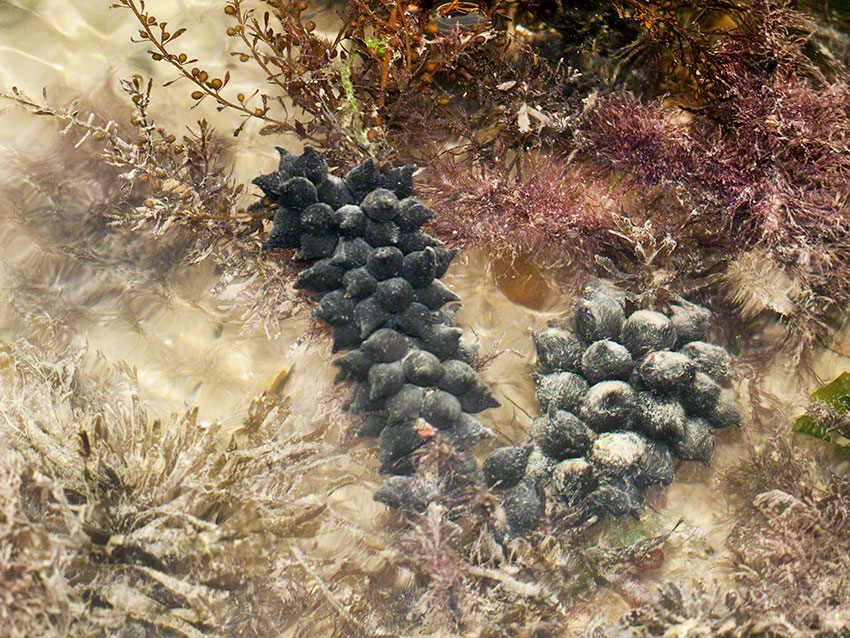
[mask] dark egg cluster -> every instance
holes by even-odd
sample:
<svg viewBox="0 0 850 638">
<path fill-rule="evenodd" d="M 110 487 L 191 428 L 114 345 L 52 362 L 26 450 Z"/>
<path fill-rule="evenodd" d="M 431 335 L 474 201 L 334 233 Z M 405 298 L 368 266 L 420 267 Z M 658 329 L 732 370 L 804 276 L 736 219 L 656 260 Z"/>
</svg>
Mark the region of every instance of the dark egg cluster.
<svg viewBox="0 0 850 638">
<path fill-rule="evenodd" d="M 637 310 L 628 315 L 625 296 L 615 288 L 601 283 L 588 287 L 563 327 L 552 327 L 533 335 L 539 361 L 534 381 L 541 414 L 530 424 L 528 441 L 522 446 L 497 448 L 488 456 L 481 469 L 490 488 L 503 491 L 503 504 L 512 530 L 517 534 L 537 526 L 543 514 L 539 491 L 571 503 L 587 503 L 592 514 L 618 516 L 639 513 L 647 487 L 669 485 L 673 479 L 675 458 L 709 464 L 714 452 L 714 430 L 740 424 L 735 392 L 730 387 L 733 377 L 730 356 L 722 347 L 706 342 L 712 313 L 705 308 L 686 302 L 671 306 L 669 315 L 651 310 Z"/>
<path fill-rule="evenodd" d="M 266 249 L 297 249 L 295 260 L 314 262 L 298 276 L 295 287 L 312 293 L 317 305 L 313 315 L 333 328 L 333 352 L 348 350 L 333 362 L 339 369 L 336 382 L 350 381 L 355 383 L 348 409 L 364 416 L 358 434 L 380 439 L 380 472 L 394 475 L 380 487 L 374 498 L 392 507 L 423 508 L 434 494 L 412 478 L 417 450 L 438 431 L 464 451 L 493 434 L 471 415 L 497 405 L 486 384 L 470 365 L 476 354 L 475 346 L 462 340 L 462 331 L 455 322 L 459 298 L 440 281 L 457 252 L 420 229 L 435 213 L 413 197 L 413 165 L 382 172 L 371 159 L 351 169 L 343 179 L 330 174 L 324 157 L 308 146 L 300 157 L 278 148 L 281 158 L 278 170 L 253 180 L 264 191 L 267 205 L 277 207 Z"/>
</svg>

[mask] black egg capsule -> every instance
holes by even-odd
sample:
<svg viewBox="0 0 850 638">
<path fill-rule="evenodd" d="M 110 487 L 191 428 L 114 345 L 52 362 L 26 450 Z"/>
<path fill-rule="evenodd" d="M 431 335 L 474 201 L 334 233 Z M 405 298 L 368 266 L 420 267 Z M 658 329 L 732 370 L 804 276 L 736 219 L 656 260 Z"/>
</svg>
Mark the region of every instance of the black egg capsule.
<svg viewBox="0 0 850 638">
<path fill-rule="evenodd" d="M 549 328 L 543 331 L 532 333 L 532 337 L 538 357 L 538 371 L 542 374 L 548 374 L 554 372 L 571 372 L 582 373 L 581 362 L 585 346 L 574 332 L 553 328 Z"/>
<path fill-rule="evenodd" d="M 493 450 L 487 457 L 482 465 L 482 473 L 487 487 L 510 488 L 517 484 L 524 476 L 527 463 L 532 447 L 528 445 L 521 447 L 503 447 Z"/>
<path fill-rule="evenodd" d="M 438 383 L 443 374 L 443 367 L 437 357 L 431 353 L 420 350 L 415 350 L 410 352 L 403 362 L 403 367 L 406 378 L 409 382 L 421 386 L 432 386 Z"/>
<path fill-rule="evenodd" d="M 362 201 L 360 206 L 364 213 L 372 220 L 376 222 L 387 222 L 398 216 L 400 210 L 398 199 L 392 191 L 382 188 L 377 188 L 369 193 Z"/>
<path fill-rule="evenodd" d="M 379 329 L 361 344 L 361 350 L 373 360 L 377 362 L 386 363 L 390 363 L 402 359 L 408 350 L 408 341 L 403 335 L 394 330 L 388 329 Z"/>
</svg>

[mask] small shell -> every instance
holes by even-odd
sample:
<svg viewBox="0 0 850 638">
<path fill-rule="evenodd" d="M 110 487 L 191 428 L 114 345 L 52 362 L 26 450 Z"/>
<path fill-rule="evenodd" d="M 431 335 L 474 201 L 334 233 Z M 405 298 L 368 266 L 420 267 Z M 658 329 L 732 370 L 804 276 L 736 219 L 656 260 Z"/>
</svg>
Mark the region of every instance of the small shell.
<svg viewBox="0 0 850 638">
<path fill-rule="evenodd" d="M 527 445 L 522 447 L 503 447 L 493 450 L 487 457 L 482 465 L 482 474 L 488 487 L 509 488 L 517 484 L 524 476 L 529 455 L 533 446 Z"/>
<path fill-rule="evenodd" d="M 430 209 L 425 206 L 415 198 L 409 197 L 399 201 L 399 215 L 396 222 L 400 229 L 404 231 L 416 231 L 425 223 L 435 218 L 436 214 Z"/>
<path fill-rule="evenodd" d="M 690 358 L 698 370 L 708 375 L 720 384 L 728 384 L 734 377 L 731 364 L 731 359 L 727 351 L 720 346 L 700 341 L 695 341 L 687 344 L 681 348 L 681 353 Z"/>
<path fill-rule="evenodd" d="M 378 401 L 391 396 L 399 392 L 404 384 L 404 374 L 402 368 L 401 362 L 396 362 L 392 363 L 376 363 L 370 369 L 367 377 L 370 389 L 369 397 L 371 401 Z"/>
<path fill-rule="evenodd" d="M 547 416 L 535 419 L 529 429 L 529 438 L 548 456 L 554 459 L 559 460 L 581 456 L 589 449 L 597 435 L 572 413 L 560 410 L 555 410 Z"/>
<path fill-rule="evenodd" d="M 323 179 L 317 186 L 317 194 L 320 201 L 327 204 L 336 210 L 348 204 L 352 204 L 354 200 L 350 192 L 342 179 L 333 175 L 326 175 Z"/>
<path fill-rule="evenodd" d="M 390 363 L 402 359 L 408 350 L 408 341 L 403 335 L 396 331 L 391 329 L 379 329 L 372 334 L 369 338 L 365 340 L 361 346 L 361 350 L 373 360 L 377 362 L 386 363 Z"/>
<path fill-rule="evenodd" d="M 379 186 L 381 177 L 373 158 L 368 159 L 348 171 L 344 179 L 345 184 L 358 204 L 370 191 Z"/>
<path fill-rule="evenodd" d="M 543 331 L 532 333 L 532 339 L 536 349 L 538 360 L 538 371 L 543 374 L 548 374 L 554 372 L 571 372 L 578 373 L 582 371 L 581 364 L 584 345 L 575 333 L 557 328 L 549 328 Z"/>
<path fill-rule="evenodd" d="M 598 294 L 589 299 L 583 299 L 577 304 L 576 313 L 576 327 L 581 337 L 589 342 L 607 339 L 617 339 L 620 333 L 625 318 L 622 306 L 613 297 L 603 294 Z"/>
<path fill-rule="evenodd" d="M 506 514 L 510 532 L 515 535 L 521 535 L 534 529 L 540 524 L 543 514 L 543 507 L 535 487 L 526 480 L 505 491 L 502 504 Z"/>
<path fill-rule="evenodd" d="M 368 257 L 366 266 L 369 273 L 379 280 L 385 280 L 397 276 L 401 270 L 403 263 L 404 256 L 401 251 L 397 248 L 389 246 L 375 248 Z"/>
<path fill-rule="evenodd" d="M 620 344 L 610 340 L 601 340 L 593 343 L 584 351 L 581 360 L 581 369 L 588 382 L 592 384 L 604 380 L 628 380 L 634 364 L 631 356 L 627 349 Z"/>
<path fill-rule="evenodd" d="M 581 404 L 588 390 L 588 385 L 584 377 L 568 372 L 562 372 L 542 376 L 537 379 L 536 395 L 542 412 L 547 412 L 553 408 L 568 411 L 576 411 Z"/>
<path fill-rule="evenodd" d="M 400 209 L 398 199 L 392 191 L 382 188 L 377 188 L 369 193 L 362 201 L 360 206 L 364 213 L 372 220 L 376 222 L 387 222 L 398 216 Z"/>
<path fill-rule="evenodd" d="M 418 511 L 424 511 L 430 502 L 439 496 L 439 490 L 437 486 L 431 483 L 424 482 L 421 478 L 408 476 L 391 476 L 384 481 L 374 494 L 374 500 L 394 509 Z"/>
<path fill-rule="evenodd" d="M 410 283 L 400 277 L 394 277 L 378 283 L 374 296 L 379 305 L 388 312 L 394 314 L 402 312 L 414 300 L 414 290 Z"/>
<path fill-rule="evenodd" d="M 474 385 L 478 379 L 478 375 L 473 368 L 464 362 L 456 360 L 448 360 L 442 365 L 444 372 L 439 383 L 439 388 L 455 395 L 460 395 L 470 390 Z"/>
<path fill-rule="evenodd" d="M 443 374 L 443 368 L 438 358 L 431 353 L 419 350 L 414 350 L 403 360 L 403 367 L 407 380 L 412 383 L 421 386 L 431 386 L 437 384 Z"/>
<path fill-rule="evenodd" d="M 359 327 L 361 339 L 365 339 L 377 329 L 384 325 L 391 317 L 377 302 L 373 295 L 359 302 L 354 309 L 354 323 Z"/>
<path fill-rule="evenodd" d="M 682 394 L 693 382 L 696 371 L 696 367 L 690 359 L 682 353 L 661 350 L 647 354 L 638 365 L 636 369 L 639 376 L 645 385 L 658 393 Z"/>
<path fill-rule="evenodd" d="M 585 396 L 578 414 L 590 428 L 597 432 L 603 432 L 622 429 L 628 429 L 633 423 L 637 415 L 637 396 L 631 386 L 621 381 L 603 381 L 590 387 Z"/>
<path fill-rule="evenodd" d="M 674 347 L 677 339 L 674 327 L 669 318 L 658 312 L 647 310 L 638 310 L 630 315 L 623 324 L 619 340 L 630 352 L 635 360 L 639 359 L 651 351 L 662 350 L 668 350 Z"/>
<path fill-rule="evenodd" d="M 462 411 L 460 404 L 457 398 L 446 392 L 438 390 L 427 393 L 424 398 L 422 406 L 422 417 L 430 424 L 439 429 L 447 429 L 457 424 L 461 417 Z"/>
</svg>

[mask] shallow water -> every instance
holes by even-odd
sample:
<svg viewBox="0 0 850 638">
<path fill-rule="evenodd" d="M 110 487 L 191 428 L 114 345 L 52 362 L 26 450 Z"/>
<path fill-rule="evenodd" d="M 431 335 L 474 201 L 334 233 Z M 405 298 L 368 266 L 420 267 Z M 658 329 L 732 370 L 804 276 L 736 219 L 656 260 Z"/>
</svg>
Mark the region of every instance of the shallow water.
<svg viewBox="0 0 850 638">
<path fill-rule="evenodd" d="M 101 244 L 103 228 L 85 229 L 77 239 L 68 231 L 85 222 L 87 207 L 71 207 L 55 226 L 32 217 L 38 209 L 38 198 L 0 207 L 0 300 L 0 340 L 45 338 L 47 317 L 61 321 L 91 351 L 111 361 L 125 361 L 136 369 L 143 398 L 150 402 L 153 415 L 164 416 L 197 404 L 202 420 L 237 425 L 251 398 L 267 389 L 289 394 L 305 428 L 325 413 L 315 396 L 329 393 L 333 376 L 328 342 L 307 340 L 308 317 L 286 318 L 276 339 L 258 331 L 246 332 L 244 316 L 212 291 L 220 275 L 210 262 L 183 267 L 178 239 L 173 250 L 142 235 L 126 238 L 133 245 L 120 247 L 118 262 L 101 263 L 83 258 L 72 249 Z M 82 96 L 95 107 L 112 108 L 122 96 L 118 79 L 134 74 L 152 75 L 160 84 L 173 76 L 166 66 L 153 64 L 141 45 L 128 41 L 136 30 L 129 12 L 105 9 L 109 1 L 47 0 L 16 0 L 0 4 L 0 85 L 16 85 L 36 97 L 44 86 L 55 103 Z M 520 442 L 537 409 L 530 375 L 534 357 L 529 331 L 542 327 L 569 307 L 570 296 L 537 274 L 529 280 L 524 266 L 514 269 L 480 249 L 461 254 L 444 280 L 464 301 L 458 324 L 479 339 L 484 352 L 503 351 L 484 372 L 503 407 L 485 412 L 481 420 L 499 434 L 493 446 Z M 727 497 L 716 487 L 717 471 L 737 459 L 742 433 L 721 433 L 713 470 L 683 464 L 671 489 L 651 503 L 650 531 L 665 532 L 681 518 L 685 521 L 672 537 L 664 569 L 648 576 L 648 581 L 699 573 L 722 579 L 727 574 L 730 555 L 723 542 L 730 528 Z M 240 72 L 230 55 L 232 41 L 225 36 L 220 3 L 212 0 L 149 1 L 149 9 L 161 19 L 190 28 L 181 43 L 211 67 L 235 72 L 231 88 L 255 86 L 258 77 Z M 16 179 L 15 157 L 31 157 L 34 150 L 50 163 L 57 126 L 11 108 L 4 111 L 0 142 L 6 160 L 1 173 L 7 183 Z M 205 116 L 222 132 L 235 128 L 239 121 L 206 103 L 191 112 L 190 87 L 155 88 L 152 110 L 159 121 L 175 130 Z M 298 142 L 263 139 L 250 124 L 231 147 L 237 178 L 245 180 L 276 165 L 275 143 L 297 150 Z M 359 483 L 335 491 L 331 507 L 366 526 L 381 525 L 385 509 L 371 501 L 371 492 L 377 482 L 374 459 Z M 310 549 L 317 555 L 336 552 L 346 538 L 337 533 L 320 537 Z M 818 364 L 818 372 L 828 380 L 844 367 L 844 358 L 828 354 Z M 793 406 L 808 388 L 795 387 L 794 382 L 774 384 Z M 626 607 L 620 596 L 607 594 L 605 613 L 614 615 Z M 384 558 L 360 554 L 360 559 L 377 573 Z M 146 251 L 155 252 L 156 265 L 142 264 L 137 258 Z M 534 296 L 523 295 L 531 280 L 536 289 Z M 345 425 L 331 433 L 341 438 Z M 356 445 L 366 449 L 375 442 L 361 442 Z"/>
</svg>

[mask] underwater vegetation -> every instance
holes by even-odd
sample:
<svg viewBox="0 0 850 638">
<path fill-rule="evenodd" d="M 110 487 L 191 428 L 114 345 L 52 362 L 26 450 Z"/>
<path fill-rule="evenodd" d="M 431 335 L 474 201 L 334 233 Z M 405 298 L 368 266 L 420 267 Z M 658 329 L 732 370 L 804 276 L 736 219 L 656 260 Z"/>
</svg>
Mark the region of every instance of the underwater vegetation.
<svg viewBox="0 0 850 638">
<path fill-rule="evenodd" d="M 154 83 L 137 76 L 123 82 L 126 102 L 98 108 L 79 101 L 63 105 L 10 88 L 3 98 L 60 124 L 62 134 L 50 159 L 19 163 L 21 179 L 3 188 L 19 225 L 75 268 L 44 274 L 4 268 L 4 304 L 40 333 L 0 346 L 0 568 L 9 587 L 0 601 L 0 634 L 14 636 L 448 636 L 840 636 L 850 623 L 847 471 L 838 449 L 849 433 L 845 404 L 817 391 L 802 423 L 776 404 L 768 378 L 778 362 L 791 362 L 798 390 L 817 384 L 808 365 L 836 339 L 850 300 L 850 112 L 846 15 L 837 3 L 612 0 L 598 3 L 225 0 L 216 7 L 235 64 L 217 71 L 183 45 L 187 27 L 158 18 L 162 2 L 113 0 L 116 13 L 134 21 L 140 51 L 175 73 L 167 91 L 186 93 L 194 112 L 233 116 L 230 130 L 201 118 L 186 132 L 159 124 Z M 135 284 L 199 264 L 214 264 L 218 294 L 242 313 L 244 328 L 276 336 L 285 322 L 309 314 L 330 327 L 302 335 L 317 350 L 331 339 L 339 381 L 351 385 L 347 416 L 333 410 L 306 424 L 285 396 L 256 396 L 233 431 L 191 409 L 168 420 L 151 417 L 126 366 L 106 364 L 72 337 L 101 287 L 131 298 Z M 457 325 L 458 299 L 441 281 L 461 251 L 481 247 L 576 295 L 576 316 L 528 336 L 540 412 L 517 442 L 472 416 L 497 404 L 480 374 L 491 353 L 479 353 Z M 705 563 L 691 563 L 699 535 L 689 505 L 659 505 L 686 480 L 694 502 L 715 491 L 729 507 L 729 526 Z M 299 156 L 281 150 L 279 169 L 245 185 L 234 178 L 233 149 L 255 130 L 273 145 L 306 146 Z M 54 293 L 72 279 L 89 282 L 76 299 Z M 330 421 L 343 422 L 362 437 L 332 438 Z M 738 399 L 731 388 L 730 355 L 744 382 Z M 81 209 L 85 234 L 62 215 Z M 709 464 L 686 465 L 673 483 L 673 458 Z M 120 321 L 141 324 L 128 303 Z M 601 291 L 585 285 L 597 278 L 612 281 Z M 599 610 L 628 607 L 619 620 Z M 661 569 L 666 585 L 648 586 Z M 233 88 L 244 77 L 255 89 Z"/>
</svg>

